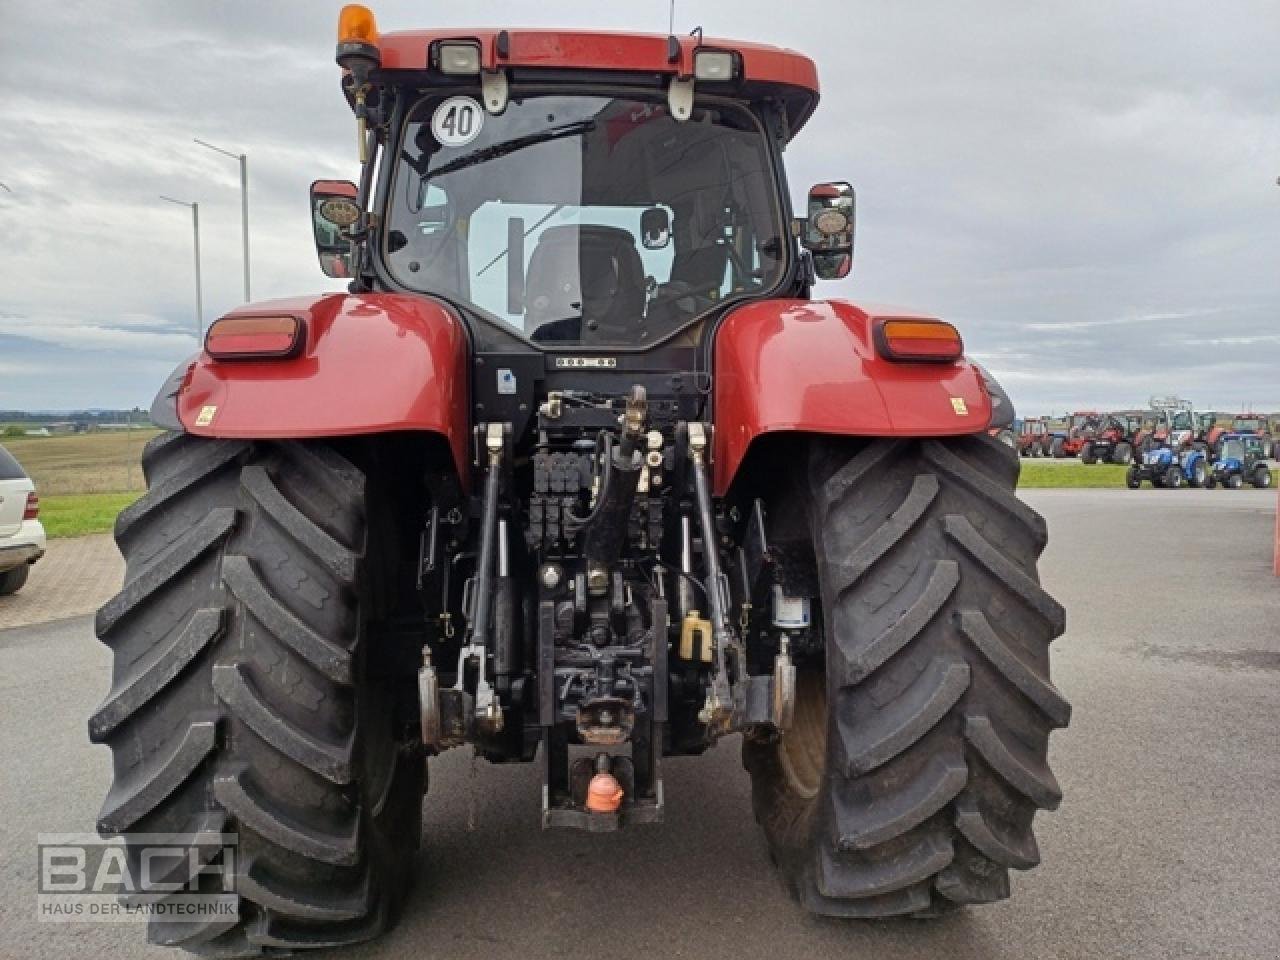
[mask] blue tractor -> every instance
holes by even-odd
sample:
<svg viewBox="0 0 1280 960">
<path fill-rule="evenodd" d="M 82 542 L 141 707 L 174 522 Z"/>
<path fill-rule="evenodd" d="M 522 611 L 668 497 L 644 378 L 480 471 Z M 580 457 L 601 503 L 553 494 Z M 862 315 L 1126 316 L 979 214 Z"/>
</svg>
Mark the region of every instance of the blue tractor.
<svg viewBox="0 0 1280 960">
<path fill-rule="evenodd" d="M 1240 489 L 1247 480 L 1258 489 L 1270 487 L 1272 480 L 1271 472 L 1267 464 L 1263 440 L 1255 434 L 1229 433 L 1221 437 L 1218 457 L 1207 477 L 1207 487 L 1212 488 L 1220 484 L 1225 488 Z"/>
<path fill-rule="evenodd" d="M 1167 445 L 1153 448 L 1144 453 L 1139 461 L 1130 466 L 1126 474 L 1126 485 L 1132 489 L 1140 488 L 1144 480 L 1150 482 L 1153 487 L 1177 488 L 1187 484 L 1194 487 L 1203 487 L 1209 484 L 1209 462 L 1206 452 L 1186 443 L 1178 449 Z"/>
</svg>

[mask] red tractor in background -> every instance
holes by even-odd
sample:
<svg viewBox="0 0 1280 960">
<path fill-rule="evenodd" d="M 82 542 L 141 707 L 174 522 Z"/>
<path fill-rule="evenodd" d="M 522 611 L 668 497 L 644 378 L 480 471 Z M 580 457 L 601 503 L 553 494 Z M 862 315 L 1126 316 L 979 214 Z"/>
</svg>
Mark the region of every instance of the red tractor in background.
<svg viewBox="0 0 1280 960">
<path fill-rule="evenodd" d="M 1231 431 L 1231 415 L 1216 411 L 1200 411 L 1195 414 L 1195 425 L 1194 442 L 1214 457 L 1225 434 Z"/>
<path fill-rule="evenodd" d="M 1015 446 L 1020 456 L 1025 457 L 1041 457 L 1047 455 L 1046 445 L 1049 439 L 1049 429 L 1047 420 L 1040 417 L 1030 417 L 1020 420 L 1015 438 Z"/>
<path fill-rule="evenodd" d="M 1133 462 L 1136 439 L 1142 428 L 1143 411 L 1121 411 L 1102 415 L 1092 435 L 1083 444 L 1080 451 L 1081 461 L 1086 464 L 1105 463 L 1129 464 Z"/>
<path fill-rule="evenodd" d="M 846 182 L 818 183 L 793 216 L 782 151 L 818 104 L 817 68 L 797 52 L 718 38 L 496 28 L 379 32 L 369 9 L 342 10 L 337 55 L 360 141 L 358 182 L 317 182 L 310 208 L 322 269 L 349 282 L 347 290 L 244 305 L 221 317 L 157 395 L 151 417 L 167 429 L 143 454 L 149 492 L 120 515 L 115 537 L 127 563 L 124 587 L 97 615 L 96 633 L 115 656 L 110 692 L 88 723 L 91 740 L 111 747 L 114 779 L 98 820 L 103 834 L 124 833 L 133 866 L 155 832 L 190 837 L 190 848 L 149 895 L 161 901 L 211 881 L 218 865 L 235 873 L 234 917 L 152 919 L 151 940 L 226 957 L 364 941 L 395 922 L 414 874 L 429 757 L 459 747 L 489 761 L 538 763 L 542 826 L 599 832 L 680 817 L 690 797 L 664 795 L 663 764 L 738 734 L 757 819 L 786 886 L 810 912 L 836 917 L 932 916 L 1009 896 L 1009 872 L 1039 863 L 1032 818 L 1062 799 L 1046 758 L 1050 732 L 1067 724 L 1071 707 L 1049 680 L 1049 643 L 1064 630 L 1064 612 L 1038 582 L 1046 522 L 1016 497 L 1018 457 L 988 430 L 1011 427 L 1015 411 L 998 384 L 966 356 L 956 327 L 926 314 L 821 298 L 816 284 L 847 275 L 853 260 L 854 192 Z M 623 888 L 632 881 L 622 845 L 608 844 L 599 861 Z M 213 839 L 238 836 L 234 866 Z"/>
<path fill-rule="evenodd" d="M 1095 411 L 1080 411 L 1072 414 L 1066 421 L 1062 429 L 1052 433 L 1049 446 L 1050 454 L 1055 458 L 1078 457 L 1084 445 L 1096 432 L 1101 421 L 1101 414 Z"/>
<path fill-rule="evenodd" d="M 1197 434 L 1206 425 L 1196 417 L 1191 401 L 1175 396 L 1160 397 L 1152 396 L 1149 401 L 1149 408 L 1142 416 L 1142 424 L 1135 438 L 1135 446 L 1140 455 L 1162 446 L 1170 446 L 1178 448 L 1198 442 Z"/>
</svg>

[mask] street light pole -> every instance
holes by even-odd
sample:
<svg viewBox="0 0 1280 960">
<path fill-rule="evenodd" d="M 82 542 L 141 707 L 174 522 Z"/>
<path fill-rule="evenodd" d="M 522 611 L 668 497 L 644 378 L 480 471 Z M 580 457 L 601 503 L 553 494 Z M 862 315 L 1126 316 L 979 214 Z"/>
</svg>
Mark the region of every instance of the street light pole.
<svg viewBox="0 0 1280 960">
<path fill-rule="evenodd" d="M 201 343 L 203 336 L 203 321 L 201 267 L 199 229 L 198 203 L 178 200 L 167 196 L 161 195 L 162 200 L 191 208 L 192 214 L 194 249 L 195 284 L 196 300 L 196 337 L 197 343 Z"/>
<path fill-rule="evenodd" d="M 250 260 L 248 214 L 247 155 L 243 153 L 237 154 L 214 145 L 198 138 L 193 138 L 194 142 L 214 151 L 237 160 L 239 165 L 241 188 L 242 235 L 243 257 L 243 290 L 245 303 L 251 299 L 250 286 Z"/>
</svg>

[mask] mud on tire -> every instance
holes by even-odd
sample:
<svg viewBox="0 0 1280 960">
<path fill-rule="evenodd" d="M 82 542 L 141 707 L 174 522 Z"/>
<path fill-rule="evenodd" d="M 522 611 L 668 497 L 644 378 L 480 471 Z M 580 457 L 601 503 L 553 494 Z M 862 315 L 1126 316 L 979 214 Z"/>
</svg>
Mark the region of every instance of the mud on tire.
<svg viewBox="0 0 1280 960">
<path fill-rule="evenodd" d="M 325 443 L 215 441 L 168 433 L 149 444 L 143 462 L 150 491 L 118 518 L 116 540 L 127 562 L 124 588 L 98 612 L 96 634 L 114 653 L 112 689 L 89 723 L 90 738 L 112 748 L 114 779 L 97 824 L 101 833 L 237 834 L 236 881 L 238 917 L 214 921 L 150 923 L 150 941 L 219 956 L 248 956 L 283 948 L 336 945 L 367 939 L 390 925 L 408 886 L 420 835 L 424 766 L 421 756 L 401 740 L 395 709 L 406 692 L 380 679 L 372 594 L 365 474 Z M 217 843 L 199 844 L 202 860 L 222 856 Z M 187 882 L 187 870 L 176 869 L 171 881 Z"/>
<path fill-rule="evenodd" d="M 1069 722 L 1070 706 L 1049 680 L 1049 643 L 1064 630 L 1064 610 L 1040 587 L 1035 566 L 1046 540 L 1045 522 L 1014 495 L 1019 462 L 999 442 L 982 436 L 949 440 L 855 442 L 820 439 L 811 444 L 807 497 L 826 627 L 825 673 L 801 674 L 793 729 L 778 742 L 745 742 L 744 762 L 752 774 L 754 808 L 784 881 L 806 908 L 815 913 L 840 917 L 932 916 L 960 905 L 1001 900 L 1009 895 L 1009 869 L 1029 869 L 1041 859 L 1031 827 L 1036 810 L 1057 808 L 1062 793 L 1046 762 L 1049 733 Z"/>
</svg>

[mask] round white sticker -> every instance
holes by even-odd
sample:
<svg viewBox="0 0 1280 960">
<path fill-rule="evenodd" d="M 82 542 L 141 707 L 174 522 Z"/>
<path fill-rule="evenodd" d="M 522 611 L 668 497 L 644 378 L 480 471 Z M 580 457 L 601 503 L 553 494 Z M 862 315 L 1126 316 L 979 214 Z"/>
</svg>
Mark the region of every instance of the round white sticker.
<svg viewBox="0 0 1280 960">
<path fill-rule="evenodd" d="M 463 146 L 474 140 L 480 133 L 484 122 L 484 110 L 477 101 L 469 97 L 459 96 L 447 99 L 436 108 L 432 118 L 432 132 L 439 143 L 444 146 L 453 147 Z"/>
</svg>

